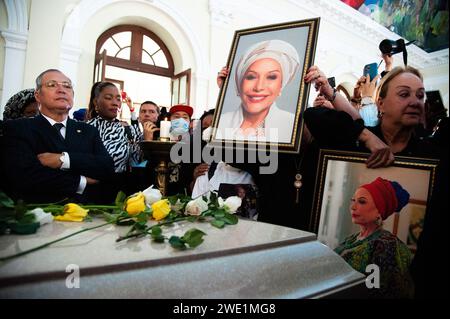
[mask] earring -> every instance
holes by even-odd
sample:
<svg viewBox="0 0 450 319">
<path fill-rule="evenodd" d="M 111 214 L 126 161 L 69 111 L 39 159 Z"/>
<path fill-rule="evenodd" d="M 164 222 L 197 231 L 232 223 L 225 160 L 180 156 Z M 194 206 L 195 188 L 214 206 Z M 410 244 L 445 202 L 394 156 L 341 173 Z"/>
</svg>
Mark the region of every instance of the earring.
<svg viewBox="0 0 450 319">
<path fill-rule="evenodd" d="M 375 219 L 375 223 L 378 227 L 382 225 L 382 221 L 381 216 L 378 216 L 376 220 Z"/>
<path fill-rule="evenodd" d="M 384 112 L 380 111 L 378 111 L 378 115 L 377 115 L 380 120 L 383 116 Z"/>
</svg>

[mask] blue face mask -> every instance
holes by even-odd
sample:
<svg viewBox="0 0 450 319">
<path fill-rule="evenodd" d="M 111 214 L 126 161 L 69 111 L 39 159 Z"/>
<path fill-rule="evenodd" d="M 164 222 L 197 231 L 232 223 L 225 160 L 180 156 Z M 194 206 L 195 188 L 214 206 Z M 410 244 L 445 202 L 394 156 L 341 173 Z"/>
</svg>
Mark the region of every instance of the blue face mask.
<svg viewBox="0 0 450 319">
<path fill-rule="evenodd" d="M 376 126 L 378 125 L 379 121 L 378 114 L 378 110 L 375 104 L 367 104 L 369 105 L 364 105 L 359 111 L 360 114 L 364 122 L 365 126 L 371 127 Z"/>
<path fill-rule="evenodd" d="M 171 121 L 171 131 L 170 129 L 171 134 L 176 135 L 182 135 L 188 132 L 189 130 L 189 122 L 182 118 L 178 118 Z"/>
</svg>

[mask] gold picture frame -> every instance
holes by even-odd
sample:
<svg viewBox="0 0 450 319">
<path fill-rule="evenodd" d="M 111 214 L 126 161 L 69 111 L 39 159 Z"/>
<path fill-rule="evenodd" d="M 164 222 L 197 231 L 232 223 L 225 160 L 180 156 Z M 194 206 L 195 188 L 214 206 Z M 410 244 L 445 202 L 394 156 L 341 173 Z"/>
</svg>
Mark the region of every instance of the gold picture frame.
<svg viewBox="0 0 450 319">
<path fill-rule="evenodd" d="M 393 164 L 389 167 L 373 169 L 367 168 L 365 162 L 370 154 L 365 153 L 329 150 L 320 150 L 315 189 L 314 202 L 310 227 L 310 231 L 316 233 L 319 241 L 334 249 L 347 237 L 359 230 L 357 225 L 352 224 L 349 206 L 354 192 L 360 185 L 372 182 L 375 178 L 380 177 L 390 180 L 396 181 L 410 193 L 409 203 L 397 214 L 393 214 L 383 222 L 383 228 L 391 232 L 408 245 L 414 254 L 417 248 L 416 241 L 423 227 L 423 221 L 434 187 L 438 160 L 410 157 L 396 156 Z"/>
<path fill-rule="evenodd" d="M 213 129 L 210 141 L 211 146 L 222 146 L 243 149 L 270 149 L 275 152 L 292 153 L 298 153 L 304 128 L 302 114 L 307 106 L 309 91 L 309 84 L 304 83 L 304 78 L 315 57 L 320 18 L 304 20 L 270 25 L 236 31 L 234 37 L 227 64 L 229 74 L 221 88 L 212 125 Z"/>
</svg>

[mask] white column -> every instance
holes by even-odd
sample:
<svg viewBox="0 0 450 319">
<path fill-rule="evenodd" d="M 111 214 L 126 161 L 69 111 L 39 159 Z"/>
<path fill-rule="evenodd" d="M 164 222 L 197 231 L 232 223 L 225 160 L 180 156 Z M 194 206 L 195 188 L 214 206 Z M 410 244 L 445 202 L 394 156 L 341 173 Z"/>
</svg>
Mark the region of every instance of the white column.
<svg viewBox="0 0 450 319">
<path fill-rule="evenodd" d="M 193 84 L 190 88 L 195 88 L 195 91 L 191 89 L 191 94 L 194 93 L 195 95 L 191 100 L 191 105 L 195 106 L 195 111 L 194 118 L 199 119 L 203 112 L 207 110 L 215 107 L 215 104 L 213 105 L 208 104 L 208 89 L 209 82 L 207 77 L 202 76 L 198 74 L 193 74 Z"/>
<path fill-rule="evenodd" d="M 78 66 L 79 61 L 82 51 L 79 47 L 70 46 L 63 44 L 61 48 L 60 59 L 60 70 L 71 79 L 72 82 L 75 86 L 77 83 L 77 76 L 78 70 L 79 64 Z"/>
<path fill-rule="evenodd" d="M 4 70 L 3 74 L 4 76 L 3 80 L 2 97 L 0 105 L 0 118 L 3 119 L 3 111 L 6 103 L 11 96 L 23 89 L 23 83 L 25 68 L 27 41 L 28 36 L 26 33 L 22 33 L 9 31 L 2 31 L 1 34 L 5 41 L 5 51 Z"/>
</svg>

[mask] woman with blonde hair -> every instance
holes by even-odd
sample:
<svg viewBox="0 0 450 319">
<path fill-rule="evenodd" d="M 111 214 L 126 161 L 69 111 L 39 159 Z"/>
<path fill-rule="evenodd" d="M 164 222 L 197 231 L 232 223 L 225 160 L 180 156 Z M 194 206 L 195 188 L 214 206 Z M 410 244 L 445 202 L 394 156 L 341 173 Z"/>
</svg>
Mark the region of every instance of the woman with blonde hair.
<svg viewBox="0 0 450 319">
<path fill-rule="evenodd" d="M 333 103 L 334 109 L 316 107 L 307 109 L 304 113 L 304 119 L 309 130 L 322 147 L 355 150 L 361 151 L 368 150 L 372 153 L 367 162 L 367 166 L 373 168 L 387 166 L 394 161 L 394 155 L 415 156 L 434 158 L 438 158 L 440 153 L 439 149 L 432 139 L 428 138 L 427 134 L 423 127 L 425 91 L 422 76 L 418 70 L 412 67 L 397 67 L 393 69 L 383 77 L 377 89 L 376 96 L 376 103 L 378 108 L 380 121 L 376 127 L 365 127 L 358 111 L 353 107 L 329 85 L 326 76 L 314 65 L 308 72 L 305 78 L 305 82 L 314 82 L 317 90 Z"/>
</svg>

